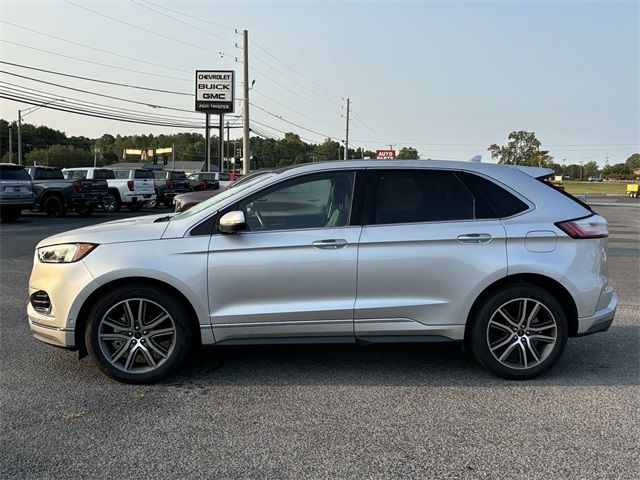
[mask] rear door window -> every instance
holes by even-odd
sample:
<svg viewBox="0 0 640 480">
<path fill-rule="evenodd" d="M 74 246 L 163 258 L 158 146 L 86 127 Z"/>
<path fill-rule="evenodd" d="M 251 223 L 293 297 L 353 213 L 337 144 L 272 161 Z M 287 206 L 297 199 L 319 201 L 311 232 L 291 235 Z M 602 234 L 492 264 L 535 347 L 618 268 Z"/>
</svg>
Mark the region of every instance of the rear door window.
<svg viewBox="0 0 640 480">
<path fill-rule="evenodd" d="M 94 179 L 115 179 L 115 175 L 113 171 L 108 169 L 96 169 L 98 170 L 94 170 Z"/>
<path fill-rule="evenodd" d="M 153 179 L 154 177 L 154 173 L 150 170 L 146 170 L 140 169 L 135 171 L 134 178 L 137 179 Z"/>
<path fill-rule="evenodd" d="M 367 179 L 365 215 L 365 224 L 388 224 L 434 222 L 464 220 L 474 219 L 474 198 L 452 171 L 426 170 L 374 170 L 368 172 Z"/>
</svg>

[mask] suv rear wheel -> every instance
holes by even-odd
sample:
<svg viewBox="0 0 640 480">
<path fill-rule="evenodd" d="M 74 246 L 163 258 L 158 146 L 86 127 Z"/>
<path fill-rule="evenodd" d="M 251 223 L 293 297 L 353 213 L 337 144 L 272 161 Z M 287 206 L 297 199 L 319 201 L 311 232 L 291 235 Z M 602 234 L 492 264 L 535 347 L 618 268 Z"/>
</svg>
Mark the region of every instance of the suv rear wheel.
<svg viewBox="0 0 640 480">
<path fill-rule="evenodd" d="M 85 337 L 85 343 L 90 354 L 101 370 L 109 376 L 119 381 L 127 383 L 152 383 L 166 377 L 176 370 L 187 358 L 192 342 L 192 335 L 188 318 L 182 304 L 168 291 L 145 285 L 126 285 L 117 288 L 100 298 L 90 312 Z"/>
<path fill-rule="evenodd" d="M 544 373 L 556 363 L 565 349 L 568 333 L 566 314 L 557 299 L 547 291 L 535 285 L 521 284 L 509 286 L 487 298 L 479 308 L 470 328 L 470 347 L 477 361 L 497 375 L 508 379 L 529 379 Z"/>
</svg>

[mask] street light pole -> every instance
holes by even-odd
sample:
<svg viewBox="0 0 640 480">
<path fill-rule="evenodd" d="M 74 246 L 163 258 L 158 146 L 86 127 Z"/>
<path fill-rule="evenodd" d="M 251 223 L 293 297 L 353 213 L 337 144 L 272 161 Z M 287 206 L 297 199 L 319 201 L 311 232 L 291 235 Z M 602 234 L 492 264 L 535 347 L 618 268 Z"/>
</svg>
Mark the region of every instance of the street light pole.
<svg viewBox="0 0 640 480">
<path fill-rule="evenodd" d="M 18 130 L 17 134 L 18 144 L 18 165 L 22 165 L 22 153 L 21 130 L 21 121 L 22 117 L 27 115 L 41 108 L 46 106 L 60 101 L 64 102 L 64 99 L 55 99 L 53 100 L 34 107 L 33 106 L 24 110 L 24 115 L 22 110 L 18 109 Z"/>
</svg>

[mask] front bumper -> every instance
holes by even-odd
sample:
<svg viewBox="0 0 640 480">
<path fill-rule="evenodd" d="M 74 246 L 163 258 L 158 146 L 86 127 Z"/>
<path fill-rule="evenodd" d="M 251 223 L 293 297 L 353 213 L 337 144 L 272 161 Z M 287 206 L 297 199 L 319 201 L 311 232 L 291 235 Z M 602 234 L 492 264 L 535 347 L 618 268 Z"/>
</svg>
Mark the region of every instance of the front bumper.
<svg viewBox="0 0 640 480">
<path fill-rule="evenodd" d="M 578 318 L 578 325 L 577 336 L 583 336 L 598 332 L 606 331 L 610 326 L 613 321 L 616 311 L 618 299 L 618 295 L 614 292 L 608 305 L 598 310 L 591 316 Z"/>
<path fill-rule="evenodd" d="M 53 264 L 41 263 L 34 255 L 34 264 L 29 283 L 29 298 L 37 291 L 45 291 L 50 298 L 51 306 L 50 313 L 41 313 L 35 310 L 30 301 L 27 306 L 27 315 L 30 328 L 35 338 L 49 344 L 69 348 L 75 348 L 75 336 L 74 332 L 78 319 L 78 314 L 81 306 L 89 295 L 97 286 L 93 277 L 82 260 L 76 262 L 64 264 Z"/>
</svg>

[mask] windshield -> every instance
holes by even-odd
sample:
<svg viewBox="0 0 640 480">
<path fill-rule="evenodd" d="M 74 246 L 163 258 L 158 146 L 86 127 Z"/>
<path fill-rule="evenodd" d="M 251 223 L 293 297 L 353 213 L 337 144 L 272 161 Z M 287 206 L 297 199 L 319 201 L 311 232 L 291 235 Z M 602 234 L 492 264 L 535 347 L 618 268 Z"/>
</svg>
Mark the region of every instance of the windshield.
<svg viewBox="0 0 640 480">
<path fill-rule="evenodd" d="M 176 215 L 171 218 L 186 218 L 207 209 L 211 209 L 214 210 L 216 205 L 222 202 L 231 196 L 251 186 L 277 175 L 274 171 L 258 175 L 239 184 L 233 184 L 229 187 L 225 189 L 220 193 L 202 202 L 183 212 Z"/>
</svg>

